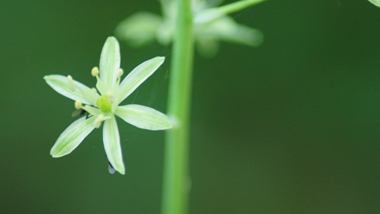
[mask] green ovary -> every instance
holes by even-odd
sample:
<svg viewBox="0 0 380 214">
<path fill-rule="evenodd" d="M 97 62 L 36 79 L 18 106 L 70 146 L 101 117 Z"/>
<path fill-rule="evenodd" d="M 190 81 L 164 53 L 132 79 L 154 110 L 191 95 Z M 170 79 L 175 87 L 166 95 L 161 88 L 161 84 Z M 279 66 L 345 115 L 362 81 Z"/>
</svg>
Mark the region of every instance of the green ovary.
<svg viewBox="0 0 380 214">
<path fill-rule="evenodd" d="M 97 104 L 100 110 L 105 113 L 110 112 L 112 108 L 112 106 L 108 99 L 107 95 L 103 95 L 99 97 L 97 101 Z"/>
</svg>

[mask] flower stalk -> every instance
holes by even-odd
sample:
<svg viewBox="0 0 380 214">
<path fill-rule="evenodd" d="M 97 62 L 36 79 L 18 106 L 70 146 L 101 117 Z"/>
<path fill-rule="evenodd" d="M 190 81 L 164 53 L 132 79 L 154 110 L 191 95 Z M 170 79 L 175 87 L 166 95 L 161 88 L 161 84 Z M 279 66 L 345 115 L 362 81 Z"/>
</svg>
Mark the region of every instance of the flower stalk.
<svg viewBox="0 0 380 214">
<path fill-rule="evenodd" d="M 163 190 L 161 212 L 163 214 L 185 214 L 188 210 L 188 201 L 190 188 L 189 167 L 189 122 L 191 99 L 192 75 L 193 53 L 193 36 L 192 29 L 193 23 L 192 4 L 191 0 L 178 0 L 177 9 L 177 17 L 170 77 L 168 101 L 168 116 L 174 121 L 173 128 L 166 132 L 164 168 L 163 179 Z"/>
</svg>

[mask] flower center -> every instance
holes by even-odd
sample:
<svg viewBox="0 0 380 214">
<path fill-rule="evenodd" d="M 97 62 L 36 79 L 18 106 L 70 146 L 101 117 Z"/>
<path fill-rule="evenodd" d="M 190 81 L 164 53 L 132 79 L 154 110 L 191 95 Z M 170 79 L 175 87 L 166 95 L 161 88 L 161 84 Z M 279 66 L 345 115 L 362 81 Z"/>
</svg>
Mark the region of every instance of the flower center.
<svg viewBox="0 0 380 214">
<path fill-rule="evenodd" d="M 110 103 L 107 95 L 103 95 L 99 97 L 97 101 L 97 104 L 100 110 L 105 113 L 110 112 L 112 110 L 112 106 L 111 103 Z"/>
</svg>

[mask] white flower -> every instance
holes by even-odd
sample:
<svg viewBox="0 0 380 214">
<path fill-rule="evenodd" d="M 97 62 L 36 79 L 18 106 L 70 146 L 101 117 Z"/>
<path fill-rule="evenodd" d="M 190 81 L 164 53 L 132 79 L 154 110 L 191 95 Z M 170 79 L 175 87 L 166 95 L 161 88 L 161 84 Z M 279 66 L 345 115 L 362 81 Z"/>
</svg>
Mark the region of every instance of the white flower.
<svg viewBox="0 0 380 214">
<path fill-rule="evenodd" d="M 81 83 L 74 80 L 70 75 L 67 77 L 60 75 L 49 75 L 44 77 L 47 83 L 57 92 L 75 101 L 75 107 L 79 110 L 87 111 L 89 115 L 81 118 L 72 123 L 59 137 L 49 153 L 55 158 L 64 156 L 72 152 L 84 139 L 93 130 L 100 127 L 103 122 L 103 141 L 106 154 L 109 162 L 115 170 L 122 174 L 125 174 L 125 169 L 123 161 L 118 127 L 116 122 L 115 115 L 119 116 L 123 120 L 139 128 L 150 130 L 161 130 L 168 129 L 172 127 L 171 123 L 166 115 L 156 110 L 145 106 L 133 104 L 120 106 L 119 104 L 125 99 L 141 84 L 150 76 L 154 73 L 159 66 L 164 62 L 164 57 L 156 57 L 140 64 L 127 75 L 121 83 L 120 82 L 123 71 L 120 67 L 120 54 L 118 41 L 113 37 L 109 37 L 106 41 L 103 47 L 100 60 L 100 71 L 96 66 L 90 73 L 97 78 L 96 88 L 91 89 Z"/>
<path fill-rule="evenodd" d="M 370 2 L 379 7 L 380 7 L 380 0 L 369 0 Z"/>
<path fill-rule="evenodd" d="M 249 6 L 262 2 L 263 0 L 251 0 L 237 1 L 230 4 L 217 7 L 222 0 L 192 0 L 193 22 L 193 34 L 197 49 L 203 56 L 210 57 L 217 53 L 219 45 L 219 40 L 243 44 L 253 46 L 257 46 L 261 44 L 263 40 L 263 36 L 260 31 L 237 23 L 230 17 L 227 14 L 241 10 Z M 119 24 L 116 29 L 116 35 L 121 39 L 125 40 L 134 46 L 140 46 L 156 40 L 162 45 L 167 45 L 171 43 L 174 37 L 175 26 L 177 10 L 177 2 L 173 0 L 161 0 L 162 10 L 162 17 L 152 13 L 146 12 L 139 12 L 126 19 Z"/>
</svg>

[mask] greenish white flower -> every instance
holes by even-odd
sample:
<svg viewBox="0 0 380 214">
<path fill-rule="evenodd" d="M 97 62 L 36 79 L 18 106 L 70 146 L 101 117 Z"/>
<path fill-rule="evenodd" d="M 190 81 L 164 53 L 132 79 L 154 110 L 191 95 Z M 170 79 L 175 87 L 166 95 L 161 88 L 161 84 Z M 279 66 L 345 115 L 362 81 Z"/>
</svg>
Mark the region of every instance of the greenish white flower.
<svg viewBox="0 0 380 214">
<path fill-rule="evenodd" d="M 221 0 L 192 0 L 193 22 L 193 32 L 196 46 L 199 52 L 204 56 L 209 57 L 215 55 L 218 50 L 219 44 L 218 40 L 243 44 L 253 46 L 257 46 L 261 44 L 263 40 L 263 36 L 260 31 L 237 23 L 227 15 L 263 1 L 265 0 L 241 0 L 227 5 L 215 7 L 220 4 Z M 139 12 L 126 19 L 119 24 L 116 29 L 116 34 L 120 39 L 125 40 L 133 46 L 141 46 L 156 40 L 162 45 L 167 45 L 171 43 L 174 36 L 175 25 L 177 10 L 176 0 L 161 0 L 163 17 L 155 14 L 147 12 Z"/>
<path fill-rule="evenodd" d="M 103 141 L 106 154 L 109 162 L 115 170 L 122 174 L 125 174 L 125 169 L 123 161 L 118 127 L 116 121 L 115 116 L 119 117 L 125 121 L 139 128 L 150 130 L 164 130 L 172 127 L 170 120 L 166 115 L 158 111 L 148 107 L 134 104 L 124 105 L 119 104 L 125 99 L 141 84 L 158 69 L 158 68 L 164 61 L 164 57 L 156 57 L 142 63 L 135 68 L 121 81 L 123 71 L 120 67 L 120 54 L 118 41 L 114 37 L 110 37 L 106 40 L 101 53 L 99 69 L 96 66 L 90 73 L 97 78 L 96 88 L 89 88 L 81 83 L 74 80 L 70 75 L 67 77 L 60 75 L 49 75 L 44 77 L 47 83 L 57 92 L 75 101 L 75 109 L 87 111 L 90 116 L 85 116 L 72 123 L 58 138 L 51 150 L 50 153 L 54 158 L 62 157 L 72 152 L 95 128 L 99 128 L 103 122 Z"/>
<path fill-rule="evenodd" d="M 369 1 L 378 7 L 380 7 L 380 0 L 369 0 Z"/>
</svg>

